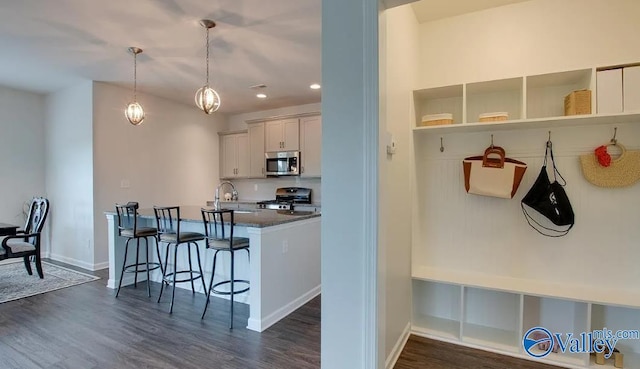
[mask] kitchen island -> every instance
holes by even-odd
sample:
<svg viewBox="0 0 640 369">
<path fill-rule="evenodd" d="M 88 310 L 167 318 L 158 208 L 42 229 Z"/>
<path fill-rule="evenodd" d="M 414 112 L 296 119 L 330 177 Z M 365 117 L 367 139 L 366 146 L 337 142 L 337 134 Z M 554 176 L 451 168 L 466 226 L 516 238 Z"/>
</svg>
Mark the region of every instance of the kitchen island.
<svg viewBox="0 0 640 369">
<path fill-rule="evenodd" d="M 250 304 L 250 314 L 247 324 L 248 329 L 261 332 L 309 301 L 320 293 L 320 213 L 312 212 L 293 212 L 270 210 L 244 209 L 235 209 L 234 237 L 248 237 L 250 241 L 250 262 L 243 251 L 237 254 L 235 260 L 235 271 L 236 279 L 249 279 L 251 288 L 247 293 L 236 295 L 235 301 Z M 118 236 L 115 212 L 106 213 L 109 230 L 109 277 L 107 288 L 117 288 L 124 254 L 125 238 Z M 199 206 L 180 206 L 181 231 L 205 233 Z M 230 259 L 228 253 L 219 253 L 214 283 L 229 278 Z M 206 249 L 204 242 L 200 242 L 199 246 L 206 283 L 209 283 L 213 264 L 213 251 Z M 152 209 L 141 209 L 138 227 L 156 227 Z M 178 268 L 188 269 L 187 247 L 179 247 L 177 260 Z M 151 274 L 151 281 L 161 282 L 162 278 L 159 268 Z M 133 275 L 124 273 L 123 286 L 133 284 Z M 158 261 L 153 245 L 149 246 L 150 261 Z M 202 283 L 196 280 L 196 288 L 197 292 L 205 293 Z M 178 288 L 191 289 L 190 283 L 177 283 Z M 135 259 L 135 252 L 129 252 L 128 263 L 133 263 Z M 165 243 L 160 243 L 160 251 L 164 259 Z M 138 280 L 145 280 L 145 273 L 139 273 Z M 212 297 L 229 298 L 224 296 L 212 294 Z M 169 301 L 163 297 L 163 302 Z M 180 308 L 178 303 L 174 308 Z"/>
</svg>

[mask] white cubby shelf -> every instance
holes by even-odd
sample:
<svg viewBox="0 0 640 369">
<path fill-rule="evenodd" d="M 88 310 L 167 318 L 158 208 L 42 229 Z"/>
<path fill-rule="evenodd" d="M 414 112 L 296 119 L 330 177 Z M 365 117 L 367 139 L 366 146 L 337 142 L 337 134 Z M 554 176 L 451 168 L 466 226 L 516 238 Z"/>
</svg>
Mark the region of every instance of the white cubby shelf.
<svg viewBox="0 0 640 369">
<path fill-rule="evenodd" d="M 544 74 L 468 83 L 419 89 L 413 91 L 413 104 L 415 115 L 414 133 L 426 134 L 485 131 L 490 130 L 504 130 L 596 125 L 614 123 L 629 123 L 640 122 L 640 112 L 628 112 L 616 114 L 596 114 L 596 71 L 603 67 L 598 67 Z M 564 97 L 575 90 L 591 89 L 591 114 L 564 116 Z M 419 126 L 423 115 L 449 113 L 453 115 L 453 123 L 447 125 Z M 510 118 L 506 121 L 486 122 L 478 122 L 478 116 L 483 113 L 507 112 Z"/>
<path fill-rule="evenodd" d="M 576 291 L 575 286 L 560 286 L 513 278 L 498 277 L 474 273 L 458 273 L 422 267 L 413 270 L 413 293 L 414 297 L 412 333 L 418 335 L 534 361 L 538 361 L 566 368 L 602 368 L 613 367 L 613 359 L 608 360 L 604 365 L 596 365 L 593 357 L 586 353 L 576 354 L 557 352 L 540 359 L 531 358 L 522 347 L 522 336 L 531 328 L 541 326 L 555 333 L 581 333 L 606 328 L 614 331 L 640 328 L 640 307 L 635 300 L 621 298 L 612 300 L 608 303 L 595 303 L 586 289 Z M 620 340 L 616 346 L 624 355 L 625 368 L 638 368 L 640 364 L 640 340 Z M 563 294 L 573 289 L 573 294 Z"/>
</svg>

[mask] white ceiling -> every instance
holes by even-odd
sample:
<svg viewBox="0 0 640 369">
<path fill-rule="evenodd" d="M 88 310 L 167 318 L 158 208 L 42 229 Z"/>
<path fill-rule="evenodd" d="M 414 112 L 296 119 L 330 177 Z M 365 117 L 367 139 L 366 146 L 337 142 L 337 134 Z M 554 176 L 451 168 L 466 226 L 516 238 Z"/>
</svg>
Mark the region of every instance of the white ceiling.
<svg viewBox="0 0 640 369">
<path fill-rule="evenodd" d="M 0 85 L 46 93 L 64 88 L 84 79 L 105 81 L 132 88 L 133 58 L 127 51 L 128 46 L 136 46 L 145 50 L 138 58 L 138 90 L 192 104 L 195 91 L 205 82 L 205 30 L 198 24 L 201 18 L 213 19 L 218 25 L 210 32 L 211 84 L 220 94 L 222 101 L 221 112 L 232 113 L 260 110 L 320 101 L 320 91 L 308 89 L 310 84 L 321 80 L 321 0 L 105 0 L 2 0 L 0 13 Z M 266 83 L 268 99 L 259 100 L 249 86 Z"/>
<path fill-rule="evenodd" d="M 413 9 L 419 22 L 422 23 L 463 14 L 520 2 L 528 1 L 530 0 L 421 0 L 412 4 Z"/>
<path fill-rule="evenodd" d="M 321 92 L 309 89 L 309 84 L 321 81 L 321 0 L 41 0 L 1 0 L 0 17 L 0 85 L 46 93 L 59 90 L 85 80 L 105 81 L 132 89 L 133 57 L 127 51 L 128 46 L 137 46 L 145 51 L 138 58 L 138 85 L 140 91 L 192 104 L 194 92 L 205 83 L 205 31 L 199 24 L 199 19 L 208 18 L 218 23 L 210 32 L 211 60 L 211 85 L 220 93 L 222 100 L 221 112 L 232 114 L 316 102 L 320 102 Z M 479 10 L 525 0 L 422 0 L 412 5 L 421 22 Z M 266 84 L 267 99 L 257 99 L 249 87 L 258 84 Z"/>
</svg>

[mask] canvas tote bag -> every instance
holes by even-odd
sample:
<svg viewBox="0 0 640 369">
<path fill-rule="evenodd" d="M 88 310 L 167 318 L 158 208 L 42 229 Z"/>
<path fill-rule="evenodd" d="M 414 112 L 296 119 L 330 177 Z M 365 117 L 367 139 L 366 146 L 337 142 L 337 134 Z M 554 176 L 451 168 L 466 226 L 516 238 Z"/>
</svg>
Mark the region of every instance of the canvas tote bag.
<svg viewBox="0 0 640 369">
<path fill-rule="evenodd" d="M 514 196 L 518 188 L 526 170 L 527 164 L 510 158 L 506 158 L 505 151 L 502 147 L 496 146 L 491 146 L 485 150 L 484 155 L 480 156 L 468 157 L 463 160 L 463 166 L 466 192 L 472 194 L 510 199 Z"/>
</svg>

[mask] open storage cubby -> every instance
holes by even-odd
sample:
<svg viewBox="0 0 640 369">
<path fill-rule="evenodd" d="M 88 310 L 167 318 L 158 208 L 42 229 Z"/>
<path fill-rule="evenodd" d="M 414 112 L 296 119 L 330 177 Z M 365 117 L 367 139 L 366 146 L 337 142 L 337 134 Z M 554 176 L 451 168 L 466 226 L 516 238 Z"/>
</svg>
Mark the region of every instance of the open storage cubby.
<svg viewBox="0 0 640 369">
<path fill-rule="evenodd" d="M 512 78 L 492 81 L 471 83 L 466 85 L 466 123 L 478 122 L 480 114 L 496 112 L 508 112 L 508 120 L 516 120 L 524 118 L 522 115 L 523 78 Z"/>
<path fill-rule="evenodd" d="M 525 295 L 523 299 L 523 330 L 521 337 L 530 329 L 536 327 L 543 327 L 550 331 L 552 334 L 561 333 L 564 340 L 568 332 L 577 335 L 582 332 L 589 332 L 588 303 L 553 298 L 530 296 Z M 562 353 L 558 351 L 557 353 L 552 352 L 543 359 L 553 364 L 562 363 L 579 366 L 587 364 L 588 354 L 580 354 Z"/>
<path fill-rule="evenodd" d="M 555 117 L 559 117 L 564 115 L 564 98 L 573 91 L 587 89 L 592 91 L 592 112 L 595 111 L 594 99 L 595 94 L 594 71 L 593 69 L 585 69 L 572 71 L 531 76 L 526 77 L 526 105 L 527 109 L 525 117 L 529 119 Z"/>
<path fill-rule="evenodd" d="M 614 332 L 625 330 L 636 330 L 640 329 L 640 309 L 605 305 L 593 304 L 591 310 L 591 331 L 598 330 L 605 328 Z M 621 339 L 616 343 L 615 348 L 619 350 L 624 356 L 624 368 L 640 368 L 640 339 Z M 595 358 L 591 357 L 590 363 L 592 367 L 605 369 L 606 368 L 614 368 L 613 362 L 613 358 L 606 360 L 604 365 L 599 365 L 595 364 Z"/>
<path fill-rule="evenodd" d="M 445 338 L 456 339 L 460 339 L 461 299 L 461 294 L 462 288 L 458 285 L 438 283 L 434 282 L 419 280 L 413 280 L 413 329 L 420 332 L 431 335 Z"/>
<path fill-rule="evenodd" d="M 511 352 L 518 352 L 521 338 L 520 329 L 520 295 L 512 293 L 490 290 L 468 287 L 464 287 L 464 316 L 462 330 L 462 338 L 464 342 Z"/>
<path fill-rule="evenodd" d="M 459 124 L 463 122 L 463 85 L 455 85 L 428 89 L 413 91 L 416 116 L 416 122 L 421 122 L 423 116 L 427 115 L 436 114 L 449 113 L 453 115 L 453 124 Z"/>
</svg>

